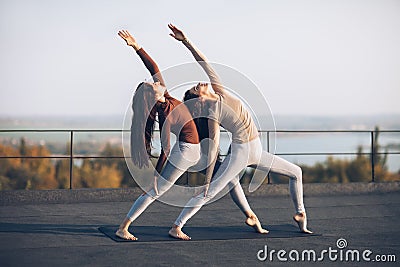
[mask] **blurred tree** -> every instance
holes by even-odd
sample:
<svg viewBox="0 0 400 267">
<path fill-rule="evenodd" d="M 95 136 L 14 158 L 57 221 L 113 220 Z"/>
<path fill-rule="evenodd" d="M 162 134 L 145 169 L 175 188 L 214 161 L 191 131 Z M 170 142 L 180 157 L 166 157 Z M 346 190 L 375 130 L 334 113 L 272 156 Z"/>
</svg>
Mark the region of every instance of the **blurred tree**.
<svg viewBox="0 0 400 267">
<path fill-rule="evenodd" d="M 374 163 L 375 181 L 383 181 L 387 180 L 390 175 L 388 172 L 388 169 L 386 164 L 387 162 L 387 148 L 384 155 L 380 154 L 381 145 L 380 147 L 379 140 L 380 130 L 378 126 L 376 126 L 374 132 L 374 144 L 371 149 L 371 157 L 373 157 L 373 159 Z"/>
<path fill-rule="evenodd" d="M 371 181 L 371 167 L 370 162 L 367 157 L 363 154 L 363 150 L 361 145 L 357 149 L 357 157 L 353 160 L 349 162 L 346 172 L 350 182 L 367 182 Z"/>
<path fill-rule="evenodd" d="M 19 155 L 22 156 L 26 156 L 27 154 L 26 142 L 25 138 L 22 137 L 20 140 L 19 149 Z M 25 160 L 26 159 L 21 159 L 21 162 L 24 162 Z"/>
<path fill-rule="evenodd" d="M 58 188 L 61 189 L 67 189 L 71 186 L 69 185 L 70 181 L 70 172 L 69 168 L 70 168 L 68 159 L 60 159 L 62 160 L 57 160 L 55 164 L 55 177 L 58 183 Z"/>
<path fill-rule="evenodd" d="M 37 158 L 35 159 L 6 159 L 1 161 L 1 169 L 0 173 L 3 181 L 2 189 L 46 189 L 57 188 L 57 182 L 54 176 L 54 166 L 50 161 L 50 159 L 44 158 Z M 12 148 L 1 145 L 0 149 L 0 153 L 5 155 L 12 156 L 45 157 L 50 155 L 50 152 L 43 146 L 28 146 L 24 138 L 21 138 L 18 151 Z M 8 186 L 3 184 L 8 180 Z"/>
<path fill-rule="evenodd" d="M 122 179 L 122 173 L 117 169 L 116 164 L 109 166 L 102 160 L 96 160 L 84 159 L 82 165 L 74 174 L 73 187 L 76 188 L 116 188 L 120 187 Z"/>
<path fill-rule="evenodd" d="M 54 189 L 58 188 L 58 183 L 55 177 L 55 167 L 50 158 L 45 158 L 50 156 L 51 154 L 46 147 L 41 145 L 26 147 L 26 156 L 35 157 L 39 158 L 33 158 L 26 161 L 23 164 L 30 174 L 30 179 L 28 179 L 29 187 L 33 189 Z"/>
</svg>

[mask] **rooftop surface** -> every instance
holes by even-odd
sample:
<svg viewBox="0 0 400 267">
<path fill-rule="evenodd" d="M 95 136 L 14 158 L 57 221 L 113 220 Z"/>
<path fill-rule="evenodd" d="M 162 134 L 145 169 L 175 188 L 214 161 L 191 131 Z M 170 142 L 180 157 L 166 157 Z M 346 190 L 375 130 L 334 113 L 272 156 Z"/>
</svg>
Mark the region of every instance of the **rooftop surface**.
<svg viewBox="0 0 400 267">
<path fill-rule="evenodd" d="M 139 242 L 116 242 L 99 231 L 98 227 L 105 226 L 117 227 L 138 195 L 138 190 L 72 190 L 0 192 L 0 266 L 7 266 L 211 266 L 285 266 L 289 265 L 298 266 L 320 265 L 329 266 L 357 266 L 361 265 L 378 266 L 398 266 L 400 254 L 400 230 L 398 218 L 400 217 L 400 196 L 399 183 L 388 183 L 383 185 L 375 184 L 331 185 L 304 185 L 306 206 L 309 219 L 309 227 L 318 235 L 303 237 L 291 232 L 281 235 L 274 233 L 273 229 L 294 225 L 292 218 L 294 211 L 292 202 L 287 192 L 287 185 L 268 186 L 256 193 L 247 195 L 249 202 L 265 227 L 272 231 L 263 237 L 248 235 L 245 239 L 238 233 L 237 239 L 231 232 L 224 240 L 209 239 L 185 241 L 172 240 L 142 242 L 138 234 Z M 206 206 L 189 221 L 186 228 L 208 229 L 243 228 L 245 232 L 248 228 L 244 223 L 244 217 L 228 195 L 218 201 Z M 154 226 L 157 235 L 166 236 L 165 230 L 171 225 L 182 209 L 155 202 L 133 223 L 132 227 Z M 316 261 L 311 263 L 307 256 L 311 250 L 316 252 Z M 360 262 L 355 261 L 351 254 L 359 252 Z M 295 250 L 299 253 L 300 261 L 295 261 Z M 266 252 L 269 257 L 273 249 L 272 260 L 268 257 L 263 261 Z M 378 263 L 379 259 L 393 262 Z M 281 253 L 278 259 L 278 250 L 286 251 Z M 302 253 L 306 257 L 301 261 Z M 372 260 L 368 264 L 365 259 Z M 286 258 L 287 262 L 280 261 Z"/>
</svg>

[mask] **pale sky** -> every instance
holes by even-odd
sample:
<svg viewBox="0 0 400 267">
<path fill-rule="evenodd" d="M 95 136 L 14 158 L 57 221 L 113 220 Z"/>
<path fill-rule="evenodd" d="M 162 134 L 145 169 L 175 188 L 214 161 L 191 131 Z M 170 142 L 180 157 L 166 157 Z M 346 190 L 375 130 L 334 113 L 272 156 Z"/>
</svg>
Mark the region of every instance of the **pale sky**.
<svg viewBox="0 0 400 267">
<path fill-rule="evenodd" d="M 183 46 L 168 36 L 167 24 L 171 22 L 182 28 L 187 35 L 211 61 L 229 66 L 241 72 L 254 82 L 266 97 L 274 114 L 325 115 L 342 115 L 346 114 L 363 115 L 400 113 L 400 1 L 379 0 L 309 1 L 224 1 L 214 0 L 192 1 L 163 1 L 35 0 L 0 0 L 0 115 L 95 115 L 124 114 L 138 83 L 150 77 L 137 55 L 117 35 L 118 30 L 127 29 L 156 61 L 162 70 L 178 64 L 192 62 L 193 58 Z M 181 100 L 183 95 L 173 95 Z"/>
</svg>

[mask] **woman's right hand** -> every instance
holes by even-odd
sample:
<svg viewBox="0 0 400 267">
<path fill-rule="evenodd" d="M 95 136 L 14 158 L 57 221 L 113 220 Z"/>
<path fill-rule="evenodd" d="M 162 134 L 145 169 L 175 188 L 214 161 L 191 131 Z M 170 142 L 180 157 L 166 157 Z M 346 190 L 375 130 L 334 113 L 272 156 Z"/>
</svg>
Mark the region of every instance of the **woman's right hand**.
<svg viewBox="0 0 400 267">
<path fill-rule="evenodd" d="M 125 40 L 128 46 L 131 46 L 135 48 L 135 47 L 139 47 L 139 46 L 133 36 L 126 30 L 122 30 L 118 32 L 118 34 L 121 38 Z"/>
<path fill-rule="evenodd" d="M 158 177 L 156 176 L 154 176 L 154 181 L 153 188 L 155 192 L 155 193 L 158 197 L 159 194 L 158 189 L 158 185 L 157 181 Z"/>
<path fill-rule="evenodd" d="M 186 39 L 186 37 L 182 31 L 172 24 L 170 24 L 172 23 L 168 24 L 168 26 L 171 30 L 174 33 L 170 33 L 170 37 L 171 36 L 177 40 L 180 41 L 182 41 Z"/>
</svg>

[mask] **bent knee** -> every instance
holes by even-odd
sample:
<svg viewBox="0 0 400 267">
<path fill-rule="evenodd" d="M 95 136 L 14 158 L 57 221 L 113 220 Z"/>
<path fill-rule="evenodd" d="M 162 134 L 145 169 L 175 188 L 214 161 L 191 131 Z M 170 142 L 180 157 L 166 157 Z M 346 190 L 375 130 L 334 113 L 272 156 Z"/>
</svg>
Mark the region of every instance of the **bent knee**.
<svg viewBox="0 0 400 267">
<path fill-rule="evenodd" d="M 146 196 L 152 198 L 152 199 L 156 199 L 161 195 L 160 190 L 158 195 L 157 195 L 154 190 L 155 189 L 152 189 L 142 194 L 142 196 Z"/>
<path fill-rule="evenodd" d="M 294 176 L 293 178 L 297 180 L 297 179 L 302 180 L 302 170 L 300 166 L 296 165 L 295 165 L 294 169 L 293 173 L 294 171 L 293 176 Z"/>
</svg>

